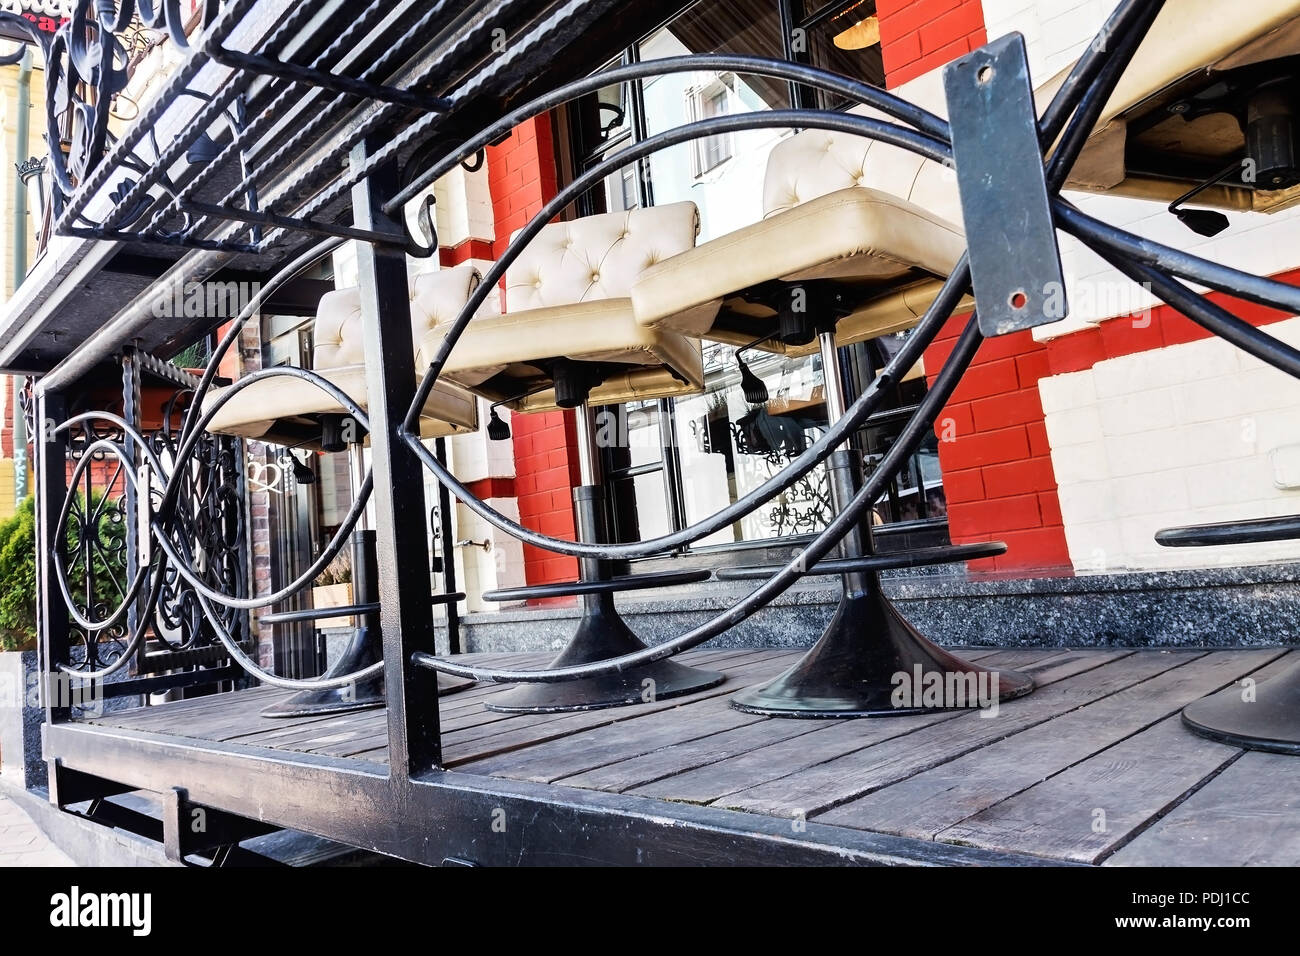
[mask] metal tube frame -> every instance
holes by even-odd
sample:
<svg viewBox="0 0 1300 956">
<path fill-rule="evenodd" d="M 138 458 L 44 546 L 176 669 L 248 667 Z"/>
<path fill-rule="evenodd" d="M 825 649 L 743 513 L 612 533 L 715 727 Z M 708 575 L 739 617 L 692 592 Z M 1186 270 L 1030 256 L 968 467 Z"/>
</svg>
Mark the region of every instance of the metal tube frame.
<svg viewBox="0 0 1300 956">
<path fill-rule="evenodd" d="M 526 542 L 594 562 L 663 553 L 716 530 L 710 520 L 653 541 L 621 545 L 565 542 L 522 529 L 471 495 L 419 441 L 413 423 L 470 317 L 526 243 L 576 194 L 615 167 L 602 163 L 561 193 L 513 241 L 454 323 L 419 388 L 414 388 L 403 246 L 395 211 L 438 176 L 522 120 L 611 82 L 688 69 L 728 69 L 762 74 L 846 95 L 908 125 L 805 110 L 716 118 L 646 139 L 618 156 L 625 163 L 700 136 L 759 127 L 796 126 L 836 130 L 900 146 L 940 163 L 951 162 L 946 122 L 891 95 L 814 69 L 746 57 L 706 56 L 631 64 L 563 87 L 502 117 L 402 187 L 391 161 L 489 83 L 554 39 L 575 17 L 611 6 L 601 0 L 570 0 L 494 62 L 388 143 L 365 142 L 366 127 L 337 141 L 320 161 L 349 156 L 350 171 L 295 207 L 294 222 L 275 223 L 256 248 L 282 239 L 286 229 L 312 231 L 313 217 L 351 188 L 354 223 L 330 235 L 361 235 L 360 268 L 367 353 L 386 358 L 367 367 L 374 468 L 362 494 L 375 494 L 385 675 L 391 691 L 388 710 L 390 761 L 387 771 L 323 757 L 286 762 L 281 754 L 231 745 L 180 748 L 167 737 L 67 724 L 69 709 L 57 692 L 67 654 L 68 613 L 52 579 L 52 542 L 64 499 L 67 428 L 65 384 L 36 390 L 38 484 L 39 612 L 53 800 L 100 773 L 159 790 L 176 785 L 233 813 L 267 812 L 270 819 L 424 862 L 453 842 L 492 861 L 503 856 L 471 835 L 486 809 L 503 801 L 549 826 L 568 821 L 567 840 L 590 833 L 608 859 L 627 852 L 629 820 L 658 847 L 670 846 L 672 828 L 645 822 L 648 808 L 627 799 L 586 793 L 558 799 L 553 792 L 441 770 L 435 672 L 496 681 L 579 682 L 665 659 L 707 640 L 763 607 L 862 526 L 888 475 L 903 463 L 931 427 L 983 339 L 972 316 L 932 387 L 877 470 L 846 500 L 830 524 L 790 563 L 717 617 L 664 644 L 596 662 L 544 671 L 484 668 L 439 658 L 434 651 L 425 535 L 397 520 L 399 500 L 422 485 L 421 464 L 470 509 Z M 1300 290 L 1121 232 L 1075 210 L 1058 192 L 1098 113 L 1162 5 L 1162 0 L 1123 0 L 1101 30 L 1121 42 L 1091 44 L 1039 121 L 1054 221 L 1194 320 L 1288 373 L 1300 376 L 1300 351 L 1260 334 L 1240 318 L 1192 293 L 1183 281 L 1200 283 L 1264 305 L 1300 312 Z M 878 390 L 899 380 L 949 317 L 970 285 L 970 268 L 963 257 L 901 352 L 816 444 L 761 490 L 712 519 L 727 524 L 826 459 L 877 405 Z M 71 229 L 144 133 L 198 71 L 193 58 L 180 66 L 159 98 L 109 151 L 70 198 L 59 220 L 61 232 Z M 759 853 L 772 848 L 765 822 L 745 817 L 746 837 L 704 811 L 681 811 L 692 838 Z M 391 821 L 420 806 L 468 834 L 429 843 L 422 827 L 394 834 Z M 168 483 L 151 535 L 184 577 L 193 573 L 168 540 L 168 506 L 174 506 L 175 484 Z M 213 378 L 215 362 L 203 376 L 179 454 L 184 459 L 215 409 L 197 410 Z M 209 26 L 204 43 L 222 42 L 253 2 L 233 0 Z M 787 852 L 817 855 L 815 835 L 794 840 L 781 833 Z M 176 242 L 190 247 L 232 248 L 224 239 L 195 235 Z M 314 163 L 281 191 L 289 196 L 319 173 Z M 354 824 L 339 821 L 357 812 L 356 795 L 374 801 Z M 320 814 L 302 812 L 304 790 L 320 798 Z M 330 394 L 329 383 L 301 371 L 273 370 L 276 374 L 299 374 Z M 117 208 L 145 194 L 150 171 Z M 185 131 L 162 155 L 177 158 L 190 131 Z M 526 828 L 536 854 L 545 857 L 545 840 Z M 248 69 L 268 64 L 241 58 L 237 86 Z M 161 465 L 142 447 L 147 464 L 165 478 Z M 209 617 L 217 595 L 199 595 Z M 270 785 L 264 769 L 269 762 L 281 770 Z M 343 87 L 317 78 L 318 86 L 337 92 Z"/>
</svg>

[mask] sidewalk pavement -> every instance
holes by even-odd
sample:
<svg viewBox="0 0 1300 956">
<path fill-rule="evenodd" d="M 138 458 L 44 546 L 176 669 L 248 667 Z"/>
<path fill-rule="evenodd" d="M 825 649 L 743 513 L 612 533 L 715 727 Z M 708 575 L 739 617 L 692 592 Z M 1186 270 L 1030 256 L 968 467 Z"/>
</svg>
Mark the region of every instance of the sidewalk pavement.
<svg viewBox="0 0 1300 956">
<path fill-rule="evenodd" d="M 19 806 L 4 793 L 0 791 L 0 867 L 37 867 L 74 866 L 73 861 L 54 845 Z"/>
</svg>

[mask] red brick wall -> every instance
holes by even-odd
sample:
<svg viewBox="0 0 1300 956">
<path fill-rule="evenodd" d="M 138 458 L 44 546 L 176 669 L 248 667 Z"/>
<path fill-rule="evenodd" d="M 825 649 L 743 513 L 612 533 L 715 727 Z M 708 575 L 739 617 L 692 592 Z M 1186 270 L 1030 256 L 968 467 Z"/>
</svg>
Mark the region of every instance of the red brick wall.
<svg viewBox="0 0 1300 956">
<path fill-rule="evenodd" d="M 888 88 L 896 87 L 986 43 L 981 0 L 878 0 L 877 5 L 884 68 Z"/>
<path fill-rule="evenodd" d="M 1008 544 L 1007 554 L 971 564 L 973 570 L 1001 570 L 1070 567 L 1067 547 L 1037 381 L 1050 374 L 1047 348 L 1027 331 L 985 340 L 935 425 L 948 505 L 950 536 L 957 544 L 1000 539 Z M 969 316 L 953 316 L 924 356 L 928 382 L 933 383 Z"/>
<path fill-rule="evenodd" d="M 576 445 L 572 413 L 556 412 L 511 416 L 516 475 L 514 485 L 522 524 L 550 535 L 572 539 L 574 534 L 571 490 L 576 481 Z M 553 139 L 549 116 L 540 116 L 517 127 L 506 141 L 487 150 L 488 174 L 493 206 L 495 237 L 492 254 L 497 259 L 504 253 L 512 232 L 524 226 L 558 192 Z M 572 580 L 578 573 L 575 559 L 524 545 L 525 576 L 529 585 Z"/>
</svg>

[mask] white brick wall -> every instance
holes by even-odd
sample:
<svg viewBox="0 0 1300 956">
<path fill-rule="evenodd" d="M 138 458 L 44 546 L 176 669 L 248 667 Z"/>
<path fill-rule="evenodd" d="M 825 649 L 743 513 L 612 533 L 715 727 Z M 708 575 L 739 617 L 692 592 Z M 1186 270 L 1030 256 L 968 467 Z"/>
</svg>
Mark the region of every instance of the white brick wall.
<svg viewBox="0 0 1300 956">
<path fill-rule="evenodd" d="M 1039 384 L 1071 559 L 1078 570 L 1106 570 L 1233 565 L 1300 558 L 1300 542 L 1183 549 L 1164 549 L 1154 542 L 1155 531 L 1170 526 L 1290 514 L 1300 511 L 1300 489 L 1277 487 L 1278 464 L 1285 464 L 1300 443 L 1300 382 L 1217 339 L 1209 339 L 1102 361 L 1091 369 L 1042 379 Z M 1269 325 L 1266 330 L 1292 345 L 1300 346 L 1300 317 Z"/>
<path fill-rule="evenodd" d="M 1269 215 L 1229 213 L 1230 229 L 1211 239 L 1194 234 L 1156 202 L 1069 192 L 1070 197 L 1087 213 L 1117 227 L 1261 275 L 1270 275 L 1300 267 L 1300 208 Z M 1025 34 L 1033 80 L 1037 87 L 1074 62 L 1116 5 L 1118 0 L 982 0 L 988 38 L 993 39 L 1015 30 Z M 1155 301 L 1078 242 L 1062 234 L 1060 240 L 1071 310 L 1066 320 L 1034 329 L 1035 338 L 1041 341 L 1072 332 L 1111 317 L 1145 309 Z M 1127 288 L 1132 294 L 1116 295 Z"/>
<path fill-rule="evenodd" d="M 523 586 L 526 582 L 524 561 L 521 542 L 500 531 L 457 502 L 454 506 L 456 514 L 456 540 L 490 541 L 490 550 L 468 545 L 456 548 L 458 590 L 466 593 L 465 610 L 470 613 L 497 610 L 503 605 L 482 601 L 483 592 L 498 588 Z M 488 498 L 486 503 L 515 521 L 519 520 L 517 498 Z"/>
<path fill-rule="evenodd" d="M 440 246 L 453 247 L 470 238 L 494 240 L 494 218 L 488 180 L 486 161 L 477 172 L 471 173 L 458 166 L 438 180 L 433 187 L 436 200 L 436 220 Z"/>
</svg>

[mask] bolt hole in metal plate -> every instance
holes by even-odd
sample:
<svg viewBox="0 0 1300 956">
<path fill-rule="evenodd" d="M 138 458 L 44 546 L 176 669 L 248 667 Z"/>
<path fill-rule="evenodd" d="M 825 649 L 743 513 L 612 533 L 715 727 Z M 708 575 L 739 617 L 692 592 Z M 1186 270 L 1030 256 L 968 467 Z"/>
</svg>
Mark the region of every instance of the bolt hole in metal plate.
<svg viewBox="0 0 1300 956">
<path fill-rule="evenodd" d="M 1024 38 L 1013 32 L 949 64 L 944 71 L 953 155 L 968 246 L 973 285 L 981 331 L 987 336 L 1003 335 L 1060 320 L 1068 314 L 1063 274 L 1048 198 Z"/>
</svg>

